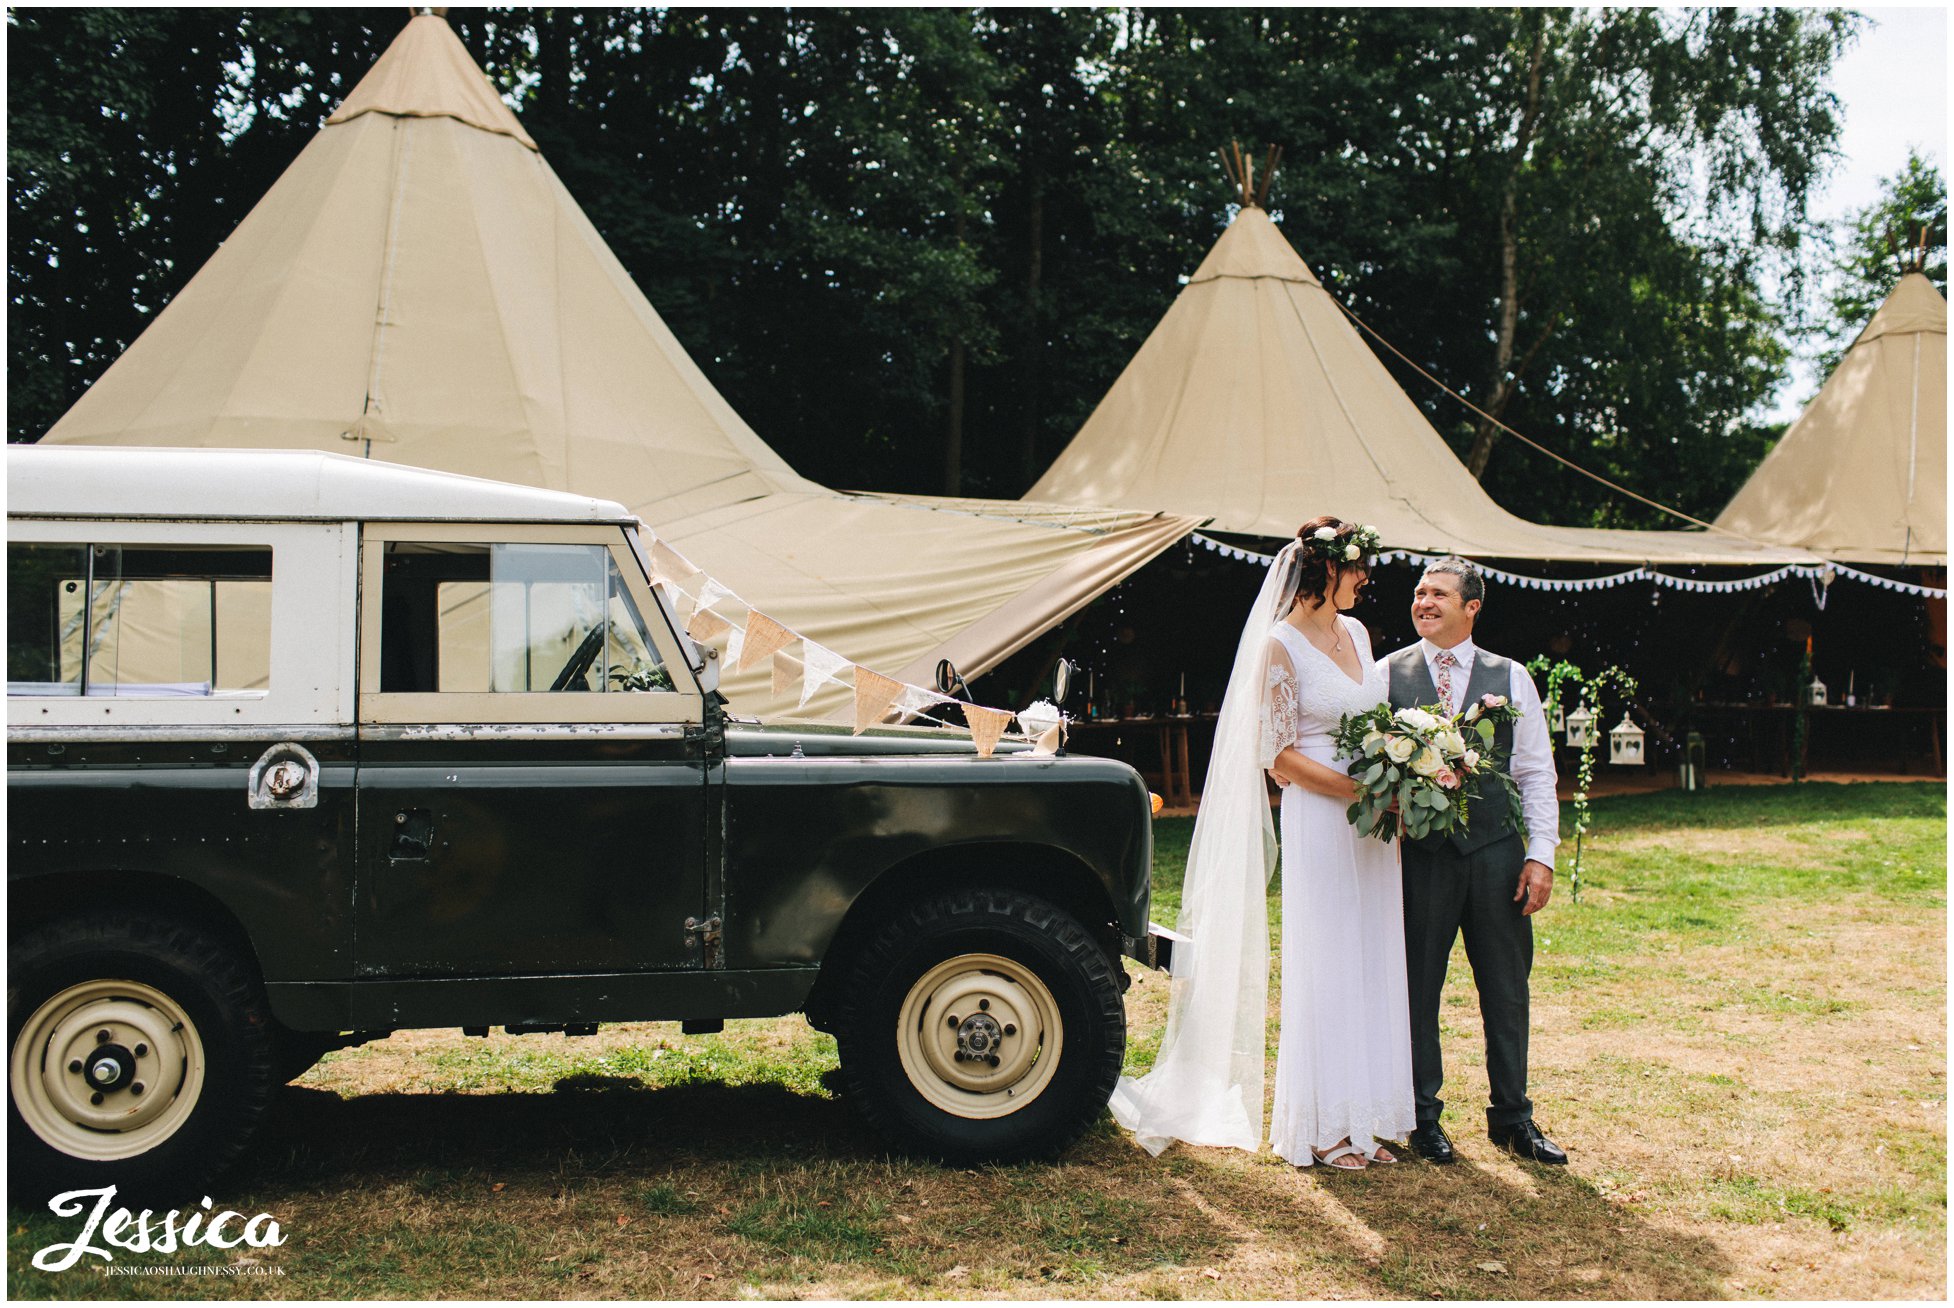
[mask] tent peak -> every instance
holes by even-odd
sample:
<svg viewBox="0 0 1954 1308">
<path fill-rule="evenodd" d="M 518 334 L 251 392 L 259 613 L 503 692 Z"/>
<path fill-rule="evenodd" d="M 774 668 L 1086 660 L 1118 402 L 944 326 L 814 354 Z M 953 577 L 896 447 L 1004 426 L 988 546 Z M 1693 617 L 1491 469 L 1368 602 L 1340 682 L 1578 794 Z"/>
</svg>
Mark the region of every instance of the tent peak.
<svg viewBox="0 0 1954 1308">
<path fill-rule="evenodd" d="M 1262 177 L 1258 185 L 1255 178 L 1253 155 L 1244 155 L 1238 140 L 1219 150 L 1224 170 L 1238 194 L 1239 202 L 1243 208 L 1265 209 L 1268 190 L 1274 173 L 1281 160 L 1282 148 L 1273 144 L 1268 147 Z"/>
<path fill-rule="evenodd" d="M 326 122 L 330 126 L 370 113 L 406 118 L 451 118 L 483 131 L 508 136 L 534 151 L 537 147 L 449 25 L 445 7 L 416 7 L 407 25 Z"/>
<path fill-rule="evenodd" d="M 1265 278 L 1321 286 L 1320 282 L 1276 226 L 1265 210 L 1258 206 L 1244 206 L 1226 229 L 1190 279 L 1190 285 L 1222 278 Z"/>
<path fill-rule="evenodd" d="M 1903 275 L 1849 349 L 1853 349 L 1885 336 L 1895 336 L 1921 332 L 1946 334 L 1946 303 L 1930 278 L 1920 271 L 1910 271 Z"/>
</svg>

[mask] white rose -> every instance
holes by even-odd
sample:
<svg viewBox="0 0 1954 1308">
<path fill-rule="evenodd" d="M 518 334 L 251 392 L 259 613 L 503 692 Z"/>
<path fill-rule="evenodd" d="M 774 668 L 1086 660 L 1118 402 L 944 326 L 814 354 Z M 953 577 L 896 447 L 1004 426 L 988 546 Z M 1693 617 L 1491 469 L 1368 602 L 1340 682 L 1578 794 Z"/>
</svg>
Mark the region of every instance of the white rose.
<svg viewBox="0 0 1954 1308">
<path fill-rule="evenodd" d="M 1314 539 L 1326 541 L 1334 538 L 1337 531 L 1333 528 L 1325 526 L 1318 529 L 1313 533 Z"/>
<path fill-rule="evenodd" d="M 1445 756 L 1451 758 L 1458 758 L 1465 752 L 1465 743 L 1463 738 L 1457 731 L 1447 730 L 1437 734 L 1434 742 Z"/>
<path fill-rule="evenodd" d="M 1477 751 L 1468 749 L 1463 754 L 1462 761 L 1467 770 L 1475 770 L 1479 767 L 1480 756 Z"/>
<path fill-rule="evenodd" d="M 1365 754 L 1376 754 L 1387 740 L 1386 736 L 1380 732 L 1373 730 L 1366 733 L 1361 743 L 1361 748 Z"/>
<path fill-rule="evenodd" d="M 1411 769 L 1421 776 L 1429 777 L 1438 772 L 1443 765 L 1439 755 L 1429 747 L 1419 751 L 1416 758 L 1411 761 Z"/>
<path fill-rule="evenodd" d="M 1438 719 L 1425 710 L 1413 708 L 1399 710 L 1395 716 L 1400 723 L 1415 731 L 1428 732 L 1438 726 Z"/>
<path fill-rule="evenodd" d="M 1384 752 L 1393 763 L 1402 764 L 1408 760 L 1416 748 L 1415 742 L 1408 737 L 1395 736 L 1388 738 Z"/>
<path fill-rule="evenodd" d="M 1345 560 L 1350 561 L 1354 561 L 1361 557 L 1361 550 L 1359 546 L 1353 543 L 1347 546 L 1344 555 Z"/>
</svg>

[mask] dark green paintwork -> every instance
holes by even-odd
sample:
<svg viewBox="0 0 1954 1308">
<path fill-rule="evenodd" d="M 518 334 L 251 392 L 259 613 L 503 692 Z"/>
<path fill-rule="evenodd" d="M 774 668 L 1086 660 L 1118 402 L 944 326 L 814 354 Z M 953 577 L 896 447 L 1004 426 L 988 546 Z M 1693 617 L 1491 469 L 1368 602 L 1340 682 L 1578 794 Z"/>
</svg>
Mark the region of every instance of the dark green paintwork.
<svg viewBox="0 0 1954 1308">
<path fill-rule="evenodd" d="M 291 812 L 248 808 L 245 774 L 275 736 L 167 743 L 9 743 L 9 895 L 16 922 L 39 911 L 159 895 L 235 922 L 255 952 L 277 1017 L 299 1030 L 764 1016 L 801 1007 L 849 913 L 872 887 L 921 892 L 947 876 L 1015 878 L 1072 907 L 1103 939 L 1145 938 L 1151 852 L 1147 791 L 1130 767 L 1096 758 L 977 757 L 965 737 L 726 724 L 709 712 L 706 727 L 645 740 L 570 729 L 555 739 L 402 739 L 398 732 L 306 744 L 323 765 L 319 807 Z M 432 831 L 421 857 L 395 837 L 424 819 Z M 724 939 L 711 945 L 686 919 L 722 918 Z"/>
</svg>

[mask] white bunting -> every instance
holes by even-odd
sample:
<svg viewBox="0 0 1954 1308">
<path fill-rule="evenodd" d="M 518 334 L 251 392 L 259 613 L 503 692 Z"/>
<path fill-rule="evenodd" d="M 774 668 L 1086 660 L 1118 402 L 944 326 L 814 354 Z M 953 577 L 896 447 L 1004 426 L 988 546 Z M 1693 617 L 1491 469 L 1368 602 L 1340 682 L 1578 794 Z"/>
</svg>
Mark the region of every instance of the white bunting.
<svg viewBox="0 0 1954 1308">
<path fill-rule="evenodd" d="M 804 707 L 813 694 L 829 681 L 838 681 L 842 670 L 851 666 L 848 660 L 809 638 L 803 637 L 803 686 L 798 707 Z"/>
</svg>

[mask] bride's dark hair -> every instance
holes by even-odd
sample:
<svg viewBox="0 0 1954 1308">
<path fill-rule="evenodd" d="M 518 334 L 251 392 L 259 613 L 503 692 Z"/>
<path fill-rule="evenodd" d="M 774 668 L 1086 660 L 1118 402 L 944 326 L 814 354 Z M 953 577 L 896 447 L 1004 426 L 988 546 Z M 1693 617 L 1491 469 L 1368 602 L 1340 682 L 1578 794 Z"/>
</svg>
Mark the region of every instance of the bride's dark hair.
<svg viewBox="0 0 1954 1308">
<path fill-rule="evenodd" d="M 1356 568 L 1368 575 L 1369 565 L 1361 560 L 1348 563 L 1335 563 L 1326 556 L 1331 550 L 1311 547 L 1319 531 L 1328 527 L 1336 533 L 1333 540 L 1338 552 L 1360 530 L 1361 524 L 1345 521 L 1333 515 L 1323 515 L 1304 523 L 1297 531 L 1297 538 L 1305 543 L 1299 552 L 1296 600 L 1320 604 L 1335 584 L 1335 578 L 1346 568 Z"/>
</svg>

